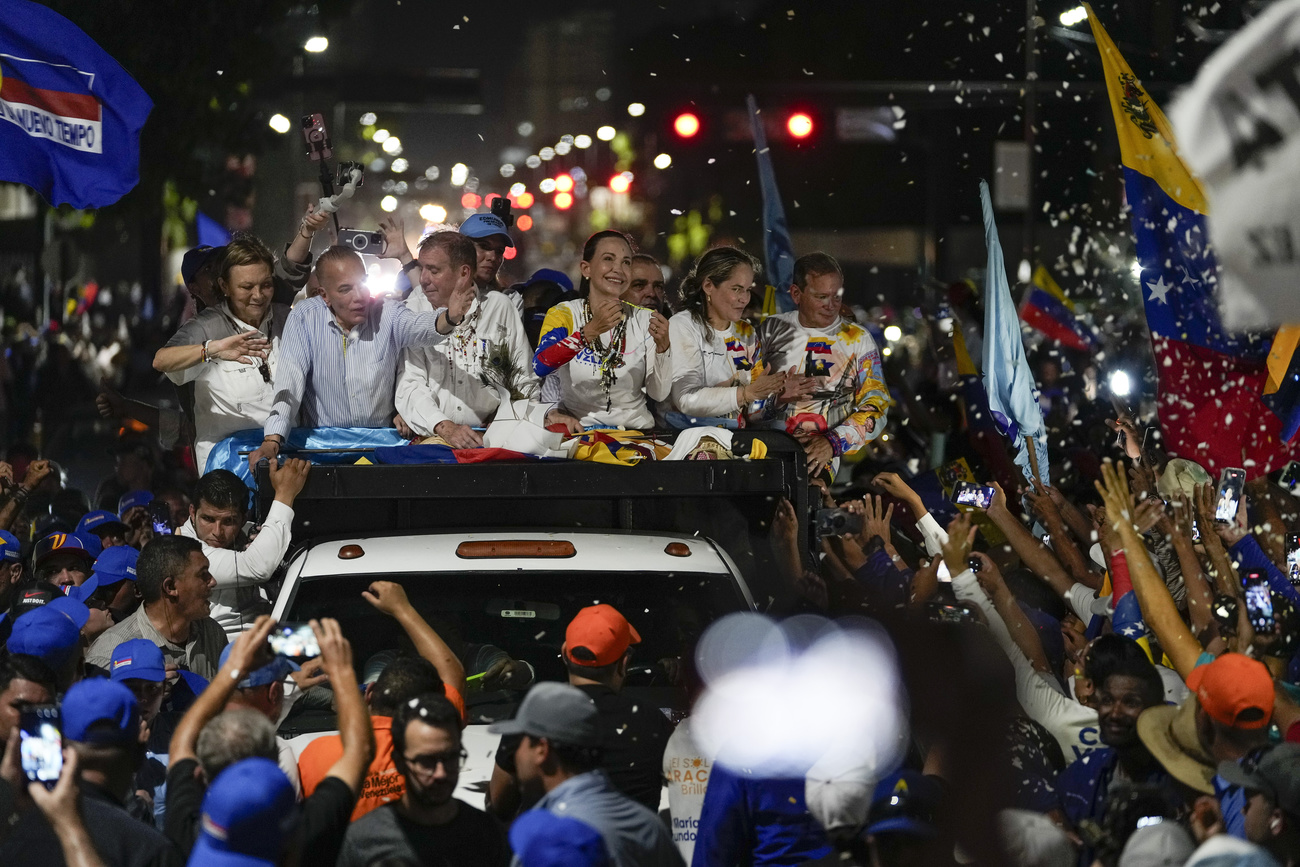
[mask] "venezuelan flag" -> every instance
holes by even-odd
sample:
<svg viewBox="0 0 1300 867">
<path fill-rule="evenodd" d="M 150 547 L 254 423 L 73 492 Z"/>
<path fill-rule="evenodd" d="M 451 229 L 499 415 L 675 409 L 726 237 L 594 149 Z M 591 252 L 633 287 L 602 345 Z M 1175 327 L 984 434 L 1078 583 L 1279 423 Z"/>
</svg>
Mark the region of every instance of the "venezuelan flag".
<svg viewBox="0 0 1300 867">
<path fill-rule="evenodd" d="M 1149 98 L 1088 4 L 1084 3 L 1100 54 L 1118 137 L 1141 275 L 1140 282 L 1158 378 L 1158 407 L 1166 448 L 1174 455 L 1197 461 L 1214 475 L 1228 467 L 1243 467 L 1249 477 L 1261 476 L 1295 457 L 1284 436 L 1280 419 L 1263 402 L 1270 341 L 1257 335 L 1228 333 L 1222 326 L 1215 297 L 1219 268 L 1210 246 L 1206 218 L 1208 209 L 1204 191 L 1176 153 L 1172 130 L 1162 111 Z"/>
<path fill-rule="evenodd" d="M 1080 351 L 1091 351 L 1094 341 L 1092 334 L 1077 320 L 1075 306 L 1059 287 L 1046 268 L 1040 265 L 1036 268 L 1030 286 L 1023 296 L 1019 312 L 1021 320 L 1063 346 Z"/>
<path fill-rule="evenodd" d="M 1300 339 L 1300 325 L 1286 325 L 1279 328 L 1273 340 L 1267 362 L 1268 374 L 1264 390 L 1264 403 L 1278 416 L 1282 423 L 1281 439 L 1290 442 L 1300 430 L 1300 353 L 1296 352 Z"/>
</svg>

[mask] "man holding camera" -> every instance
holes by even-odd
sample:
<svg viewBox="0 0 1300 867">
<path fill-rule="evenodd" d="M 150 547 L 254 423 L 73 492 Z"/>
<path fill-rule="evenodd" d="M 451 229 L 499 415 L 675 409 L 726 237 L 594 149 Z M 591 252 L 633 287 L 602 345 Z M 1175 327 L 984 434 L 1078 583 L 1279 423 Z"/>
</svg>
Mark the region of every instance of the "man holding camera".
<svg viewBox="0 0 1300 867">
<path fill-rule="evenodd" d="M 395 299 L 373 302 L 365 285 L 366 269 L 357 252 L 336 245 L 320 255 L 316 268 L 324 295 L 298 303 L 286 321 L 275 378 L 273 406 L 264 428 L 264 443 L 250 455 L 250 465 L 276 456 L 295 421 L 305 427 L 388 427 L 393 418 L 396 375 L 402 349 L 437 345 L 462 323 L 475 297 L 472 285 L 451 294 L 447 308 L 417 314 Z"/>
</svg>

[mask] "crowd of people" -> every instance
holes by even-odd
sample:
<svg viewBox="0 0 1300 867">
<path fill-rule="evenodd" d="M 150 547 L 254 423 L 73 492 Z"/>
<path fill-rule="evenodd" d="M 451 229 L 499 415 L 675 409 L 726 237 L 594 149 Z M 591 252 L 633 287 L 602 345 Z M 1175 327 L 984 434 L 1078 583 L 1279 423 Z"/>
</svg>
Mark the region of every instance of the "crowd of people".
<svg viewBox="0 0 1300 867">
<path fill-rule="evenodd" d="M 1052 442 L 1043 480 L 1018 474 L 1005 443 L 980 434 L 978 408 L 953 372 L 950 336 L 970 329 L 980 301 L 961 283 L 929 317 L 930 339 L 904 348 L 927 359 L 887 379 L 888 355 L 845 299 L 843 270 L 832 256 L 812 251 L 795 261 L 790 313 L 765 312 L 761 265 L 745 250 L 721 245 L 703 254 L 669 297 L 663 268 L 617 231 L 598 231 L 583 247 L 577 288 L 566 273 L 545 269 L 510 287 L 498 280 L 511 233 L 495 213 L 426 233 L 413 254 L 397 218 L 380 225 L 406 279 L 392 297 L 370 297 L 363 258 L 338 245 L 310 255 L 326 215 L 308 211 L 294 240 L 277 254 L 251 235 L 187 254 L 182 272 L 196 309 L 152 362 L 180 389 L 181 416 L 117 396 L 100 401 L 106 415 L 136 418 L 152 435 L 125 439 L 93 502 L 32 449 L 13 448 L 0 468 L 0 816 L 0 865 L 252 864 L 793 865 L 1300 865 L 1300 594 L 1287 556 L 1300 508 L 1278 473 L 1252 478 L 1230 516 L 1194 455 L 1163 455 L 1157 426 L 1111 410 L 1088 385 L 1095 362 L 1044 346 L 1033 356 Z M 769 615 L 812 614 L 880 629 L 895 647 L 911 727 L 900 766 L 826 766 L 790 777 L 693 758 L 690 729 L 625 689 L 639 632 L 610 604 L 586 606 L 567 625 L 560 651 L 568 683 L 541 680 L 528 663 L 452 646 L 395 580 L 370 583 L 363 600 L 393 621 L 407 649 L 361 665 L 338 621 L 312 621 L 317 653 L 302 668 L 272 650 L 271 585 L 284 562 L 310 464 L 291 455 L 294 430 L 395 428 L 406 441 L 476 450 L 503 406 L 527 400 L 554 432 L 719 428 L 785 431 L 801 444 L 816 505 L 844 518 L 805 549 L 792 502 L 776 503 L 769 536 L 783 592 L 763 605 Z M 481 803 L 455 797 L 465 755 L 466 695 L 486 683 L 516 695 L 517 709 L 489 727 L 500 739 Z M 235 436 L 253 444 L 244 468 L 265 461 L 274 500 L 256 528 L 250 524 L 250 490 L 238 471 L 212 465 L 220 443 Z M 276 733 L 294 703 L 333 712 L 337 731 L 293 747 Z M 946 497 L 960 477 L 979 479 L 992 491 L 986 508 L 955 510 Z M 197 482 L 160 470 L 156 449 L 189 441 Z M 692 697 L 705 688 L 689 653 L 667 678 Z M 41 736 L 57 706 L 62 742 Z M 1258 617 L 1260 587 L 1272 614 Z"/>
</svg>

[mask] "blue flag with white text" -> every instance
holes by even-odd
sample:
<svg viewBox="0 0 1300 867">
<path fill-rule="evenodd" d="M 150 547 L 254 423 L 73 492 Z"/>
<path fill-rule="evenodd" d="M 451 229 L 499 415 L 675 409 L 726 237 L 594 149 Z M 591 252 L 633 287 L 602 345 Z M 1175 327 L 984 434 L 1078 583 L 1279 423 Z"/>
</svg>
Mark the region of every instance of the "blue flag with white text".
<svg viewBox="0 0 1300 867">
<path fill-rule="evenodd" d="M 1027 481 L 1034 478 L 1025 436 L 1033 437 L 1040 478 L 1045 485 L 1050 485 L 1046 430 L 1043 415 L 1038 404 L 1033 376 L 1024 351 L 1020 319 L 1012 297 L 994 217 L 988 185 L 981 179 L 980 192 L 988 258 L 985 282 L 985 313 L 983 351 L 984 384 L 991 413 L 1002 432 L 1017 442 L 1016 462 Z"/>
<path fill-rule="evenodd" d="M 69 204 L 80 209 L 114 204 L 139 181 L 139 134 L 153 106 L 149 97 L 120 65 L 74 24 L 50 9 L 27 0 L 0 0 L 0 180 L 23 183 L 38 191 L 50 204 Z"/>
<path fill-rule="evenodd" d="M 795 257 L 783 206 L 777 187 L 766 137 L 755 99 L 749 94 L 747 101 L 751 128 L 754 140 L 763 205 L 764 253 L 765 282 L 773 289 L 776 310 L 763 312 L 787 312 L 794 309 L 795 305 L 788 291 L 792 284 Z"/>
</svg>

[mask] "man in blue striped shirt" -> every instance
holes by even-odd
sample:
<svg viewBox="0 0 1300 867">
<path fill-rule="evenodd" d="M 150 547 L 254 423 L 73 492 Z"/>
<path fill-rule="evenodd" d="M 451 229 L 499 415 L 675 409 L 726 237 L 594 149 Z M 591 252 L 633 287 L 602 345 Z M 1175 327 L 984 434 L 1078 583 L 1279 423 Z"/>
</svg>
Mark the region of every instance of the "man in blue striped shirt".
<svg viewBox="0 0 1300 867">
<path fill-rule="evenodd" d="M 265 441 L 248 457 L 253 466 L 263 457 L 274 459 L 295 421 L 306 427 L 389 427 L 394 414 L 395 381 L 402 349 L 437 345 L 462 321 L 474 297 L 473 285 L 450 296 L 447 308 L 415 314 L 399 300 L 372 301 L 365 286 L 366 269 L 358 253 L 336 245 L 320 255 L 316 271 L 325 294 L 298 303 L 286 321 L 278 352 L 272 411 L 264 427 Z"/>
</svg>

